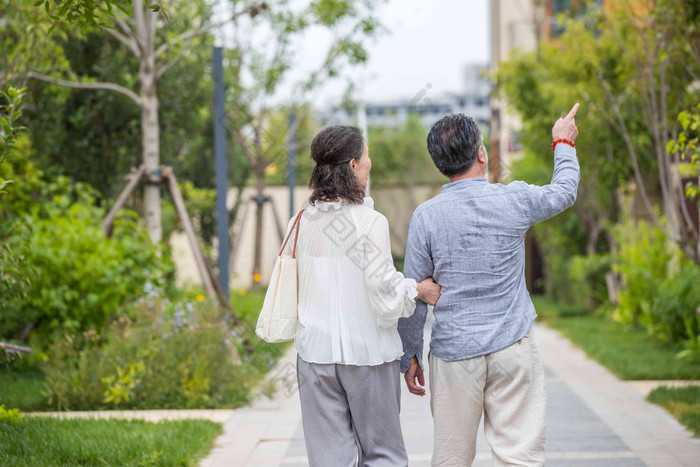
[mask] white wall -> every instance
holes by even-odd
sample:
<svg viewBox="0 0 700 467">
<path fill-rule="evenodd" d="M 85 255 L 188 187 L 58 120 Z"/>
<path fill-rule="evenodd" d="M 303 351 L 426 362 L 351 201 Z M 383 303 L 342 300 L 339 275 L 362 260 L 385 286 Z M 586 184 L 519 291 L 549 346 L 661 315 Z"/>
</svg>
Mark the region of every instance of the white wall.
<svg viewBox="0 0 700 467">
<path fill-rule="evenodd" d="M 412 213 L 416 206 L 439 193 L 442 185 L 433 186 L 419 185 L 410 190 L 403 187 L 372 187 L 372 196 L 375 202 L 375 208 L 388 218 L 392 236 L 392 249 L 395 254 L 403 257 L 408 227 Z M 234 259 L 230 285 L 231 289 L 247 288 L 252 285 L 252 275 L 254 259 L 255 237 L 255 220 L 256 204 L 252 201 L 246 213 L 243 206 L 240 211 L 241 218 L 237 226 L 243 225 L 241 241 Z M 171 243 L 176 271 L 176 280 L 179 285 L 197 285 L 201 283 L 195 262 L 184 234 L 176 233 L 171 236 Z M 281 244 L 275 225 L 275 219 L 269 201 L 264 208 L 262 242 L 262 258 L 261 273 L 263 283 L 267 284 Z M 265 193 L 271 197 L 277 208 L 278 219 L 284 233 L 290 219 L 289 212 L 289 189 L 285 186 L 275 186 L 266 188 Z M 305 186 L 296 186 L 295 191 L 295 212 L 308 205 L 310 190 Z M 227 202 L 229 209 L 235 204 L 236 192 L 231 190 Z M 256 193 L 252 187 L 243 191 L 243 199 L 248 200 Z M 241 217 L 245 213 L 245 220 Z"/>
</svg>

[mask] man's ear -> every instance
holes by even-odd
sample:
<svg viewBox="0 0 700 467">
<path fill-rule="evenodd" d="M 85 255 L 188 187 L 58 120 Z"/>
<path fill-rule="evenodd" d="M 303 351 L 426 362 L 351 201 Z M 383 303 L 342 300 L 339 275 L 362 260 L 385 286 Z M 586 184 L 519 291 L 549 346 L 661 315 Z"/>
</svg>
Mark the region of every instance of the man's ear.
<svg viewBox="0 0 700 467">
<path fill-rule="evenodd" d="M 478 155 L 477 155 L 479 162 L 484 163 L 488 162 L 487 161 L 487 157 L 486 150 L 484 145 L 481 145 L 478 150 Z"/>
</svg>

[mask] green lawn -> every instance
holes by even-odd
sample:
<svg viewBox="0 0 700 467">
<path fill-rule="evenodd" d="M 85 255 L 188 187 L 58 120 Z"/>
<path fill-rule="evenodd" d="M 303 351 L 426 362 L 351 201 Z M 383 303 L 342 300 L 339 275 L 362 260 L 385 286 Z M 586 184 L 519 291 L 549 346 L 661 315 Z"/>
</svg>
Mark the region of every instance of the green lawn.
<svg viewBox="0 0 700 467">
<path fill-rule="evenodd" d="M 662 386 L 652 391 L 648 396 L 648 400 L 663 407 L 693 432 L 696 437 L 700 437 L 700 387 L 696 386 L 692 386 L 680 388 L 671 388 Z"/>
<path fill-rule="evenodd" d="M 0 405 L 11 407 L 19 408 L 24 411 L 33 411 L 46 410 L 47 402 L 46 397 L 43 393 L 44 383 L 44 376 L 42 372 L 34 367 L 29 365 L 21 365 L 9 370 L 4 367 L 0 367 Z"/>
<path fill-rule="evenodd" d="M 559 331 L 576 345 L 583 349 L 588 356 L 607 368 L 623 380 L 700 380 L 700 366 L 687 360 L 678 359 L 676 355 L 682 348 L 662 344 L 654 340 L 643 330 L 620 324 L 605 317 L 596 315 L 587 310 L 557 303 L 540 296 L 532 296 L 539 318 L 549 326 Z M 663 386 L 651 392 L 647 399 L 662 406 L 698 436 L 700 436 L 700 387 L 670 388 Z"/>
<path fill-rule="evenodd" d="M 542 297 L 532 297 L 539 316 L 549 326 L 558 330 L 575 344 L 584 350 L 586 354 L 606 367 L 623 380 L 645 380 L 700 379 L 700 365 L 695 365 L 687 360 L 682 360 L 675 357 L 682 348 L 665 345 L 655 341 L 642 329 L 636 329 L 616 323 L 606 318 L 587 313 L 583 309 L 558 304 Z"/>
<path fill-rule="evenodd" d="M 183 420 L 154 423 L 137 420 L 92 420 L 84 419 L 62 420 L 45 417 L 28 417 L 18 422 L 0 421 L 0 465 L 16 466 L 81 465 L 148 465 L 193 466 L 212 448 L 215 439 L 223 429 L 220 424 L 204 420 Z"/>
</svg>

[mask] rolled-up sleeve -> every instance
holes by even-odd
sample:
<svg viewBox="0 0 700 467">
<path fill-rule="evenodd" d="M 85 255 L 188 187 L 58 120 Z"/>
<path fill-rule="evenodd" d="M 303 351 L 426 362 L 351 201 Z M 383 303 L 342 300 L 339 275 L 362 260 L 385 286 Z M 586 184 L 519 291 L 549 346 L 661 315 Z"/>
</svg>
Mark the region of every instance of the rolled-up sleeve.
<svg viewBox="0 0 700 467">
<path fill-rule="evenodd" d="M 414 212 L 410 223 L 405 257 L 404 270 L 405 276 L 419 282 L 433 275 L 434 267 L 429 245 L 426 238 L 426 234 L 420 213 Z M 401 360 L 401 372 L 405 372 L 409 368 L 412 357 L 416 356 L 421 367 L 424 368 L 422 359 L 423 353 L 424 330 L 427 314 L 427 303 L 417 299 L 415 311 L 411 317 L 399 320 L 398 330 L 402 340 L 404 354 Z"/>
<path fill-rule="evenodd" d="M 364 272 L 365 283 L 372 312 L 378 326 L 387 327 L 395 327 L 399 318 L 411 316 L 415 309 L 417 292 L 416 281 L 406 277 L 394 267 L 393 259 L 391 253 L 388 220 L 380 214 L 374 221 L 367 234 L 367 241 L 365 245 Z"/>
</svg>

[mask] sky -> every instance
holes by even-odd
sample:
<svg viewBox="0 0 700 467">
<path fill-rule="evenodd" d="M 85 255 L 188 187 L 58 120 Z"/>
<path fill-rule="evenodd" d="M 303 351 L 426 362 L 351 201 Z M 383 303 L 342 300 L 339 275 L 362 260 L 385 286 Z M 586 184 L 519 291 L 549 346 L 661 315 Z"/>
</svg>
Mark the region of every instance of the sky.
<svg viewBox="0 0 700 467">
<path fill-rule="evenodd" d="M 487 0 L 392 0 L 380 10 L 378 16 L 391 32 L 378 38 L 376 44 L 370 46 L 370 59 L 366 67 L 358 72 L 360 76 L 359 96 L 371 101 L 405 97 L 410 98 L 425 88 L 429 94 L 463 90 L 463 67 L 470 63 L 489 63 L 489 28 Z"/>
<path fill-rule="evenodd" d="M 460 92 L 464 90 L 463 71 L 465 65 L 475 63 L 487 64 L 489 60 L 489 31 L 488 0 L 389 0 L 381 5 L 375 12 L 381 23 L 389 30 L 368 44 L 369 58 L 368 63 L 350 70 L 351 79 L 356 83 L 356 98 L 366 102 L 378 102 L 396 99 L 409 99 L 421 92 L 426 92 L 427 97 L 448 92 Z M 319 28 L 310 30 L 295 42 L 295 65 L 285 85 L 290 86 L 301 79 L 322 62 L 331 39 L 329 33 Z M 344 80 L 327 83 L 322 91 L 314 93 L 312 103 L 321 108 L 335 104 L 339 101 L 347 85 Z M 281 95 L 288 93 L 283 89 Z"/>
</svg>

